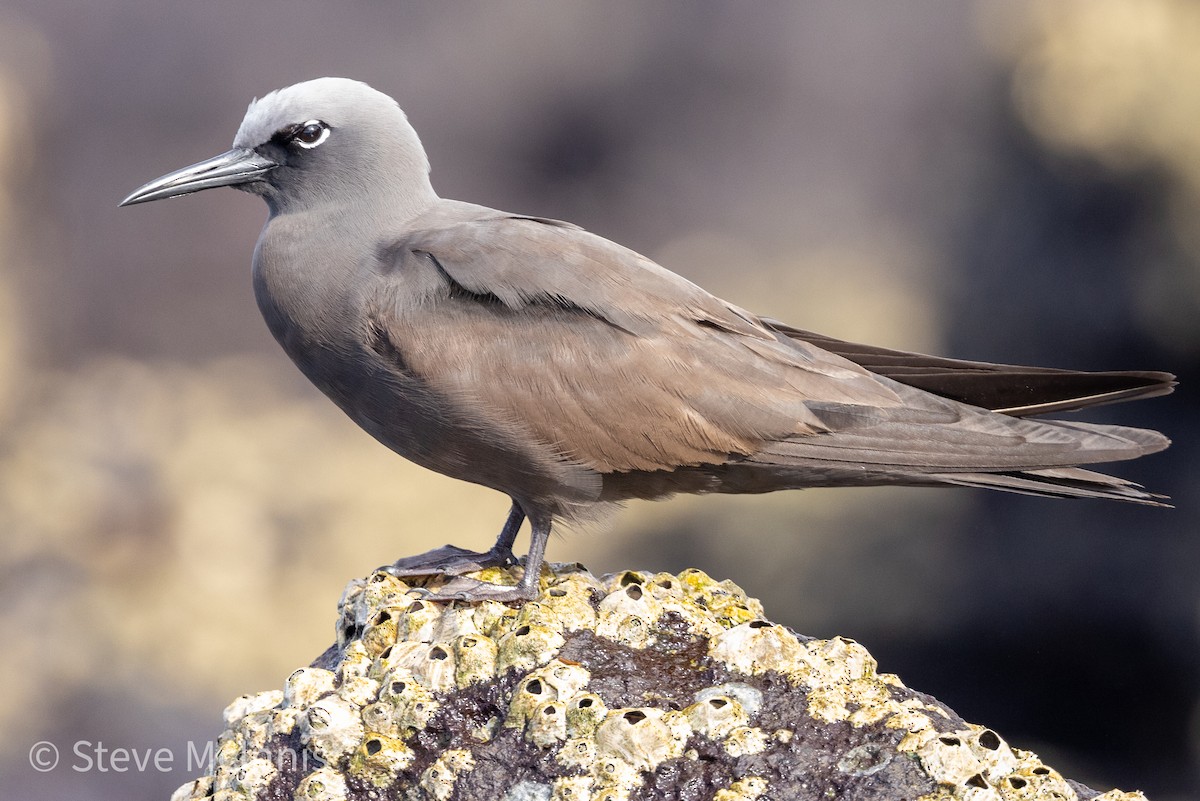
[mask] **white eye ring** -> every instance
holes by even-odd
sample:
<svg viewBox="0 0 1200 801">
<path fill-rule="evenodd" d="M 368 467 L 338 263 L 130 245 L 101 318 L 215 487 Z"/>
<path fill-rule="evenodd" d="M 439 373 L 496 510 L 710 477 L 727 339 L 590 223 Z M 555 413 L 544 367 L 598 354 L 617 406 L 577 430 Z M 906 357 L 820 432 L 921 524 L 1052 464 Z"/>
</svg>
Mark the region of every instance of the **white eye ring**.
<svg viewBox="0 0 1200 801">
<path fill-rule="evenodd" d="M 292 138 L 295 143 L 301 147 L 307 149 L 312 149 L 317 147 L 327 139 L 332 129 L 320 120 L 310 120 L 302 125 Z M 306 134 L 310 134 L 311 130 L 316 128 L 319 132 L 314 139 L 310 141 L 301 137 Z"/>
</svg>

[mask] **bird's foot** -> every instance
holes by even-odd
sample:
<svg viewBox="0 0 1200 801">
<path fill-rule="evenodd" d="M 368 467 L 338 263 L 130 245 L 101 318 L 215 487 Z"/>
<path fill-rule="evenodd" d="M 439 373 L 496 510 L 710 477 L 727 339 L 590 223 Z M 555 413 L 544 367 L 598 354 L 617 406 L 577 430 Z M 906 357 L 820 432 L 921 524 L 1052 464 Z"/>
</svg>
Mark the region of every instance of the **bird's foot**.
<svg viewBox="0 0 1200 801">
<path fill-rule="evenodd" d="M 433 601 L 457 601 L 476 602 L 489 601 L 506 602 L 531 600 L 537 596 L 539 590 L 535 584 L 523 581 L 516 585 L 501 585 L 464 576 L 457 576 L 436 590 L 419 587 L 410 589 L 409 592 L 419 594 L 422 599 Z"/>
<path fill-rule="evenodd" d="M 520 563 L 510 549 L 494 547 L 486 552 L 474 552 L 451 545 L 446 545 L 422 554 L 402 558 L 391 564 L 379 567 L 376 572 L 384 572 L 400 579 L 415 577 L 440 575 L 457 576 L 494 567 L 509 567 Z"/>
</svg>

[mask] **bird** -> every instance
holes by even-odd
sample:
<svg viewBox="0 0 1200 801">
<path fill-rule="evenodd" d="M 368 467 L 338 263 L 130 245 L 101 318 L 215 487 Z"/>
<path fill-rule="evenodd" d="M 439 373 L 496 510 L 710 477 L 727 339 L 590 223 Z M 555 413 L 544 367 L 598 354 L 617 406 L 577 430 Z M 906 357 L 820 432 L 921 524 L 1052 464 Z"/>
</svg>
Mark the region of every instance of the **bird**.
<svg viewBox="0 0 1200 801">
<path fill-rule="evenodd" d="M 1175 386 L 1174 375 L 1153 371 L 1084 372 L 943 358 L 842 341 L 747 312 L 634 251 L 570 223 L 441 198 L 430 183 L 430 163 L 416 131 L 394 99 L 356 80 L 325 77 L 279 89 L 251 102 L 229 151 L 147 182 L 122 201 L 122 207 L 227 186 L 262 196 L 270 213 L 253 252 L 252 275 L 256 301 L 271 333 L 303 374 L 363 429 L 394 452 L 437 473 L 496 489 L 512 503 L 494 547 L 481 553 L 450 545 L 385 566 L 396 577 L 445 576 L 433 600 L 520 602 L 536 597 L 551 527 L 585 520 L 598 509 L 629 499 L 662 499 L 677 493 L 757 493 L 815 487 L 886 485 L 977 487 L 1051 497 L 1100 498 L 1164 507 L 1167 499 L 1128 481 L 1080 467 L 1142 456 L 1168 447 L 1169 439 L 1154 430 L 1033 417 L 1166 394 Z M 522 567 L 519 582 L 505 586 L 466 575 L 485 567 Z M 530 546 L 522 564 L 512 549 L 525 519 L 530 523 Z"/>
</svg>

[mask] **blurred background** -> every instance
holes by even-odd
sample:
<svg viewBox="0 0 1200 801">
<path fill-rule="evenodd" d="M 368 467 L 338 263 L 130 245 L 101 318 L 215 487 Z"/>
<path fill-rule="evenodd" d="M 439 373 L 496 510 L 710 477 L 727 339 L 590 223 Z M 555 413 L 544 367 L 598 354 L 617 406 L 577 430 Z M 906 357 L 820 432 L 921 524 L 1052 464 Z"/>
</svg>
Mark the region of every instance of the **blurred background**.
<svg viewBox="0 0 1200 801">
<path fill-rule="evenodd" d="M 1160 428 L 1176 440 L 1172 450 L 1114 470 L 1175 498 L 1176 510 L 1045 500 L 967 490 L 839 490 L 631 505 L 603 527 L 556 539 L 550 558 L 582 561 L 595 570 L 701 568 L 762 598 L 771 617 L 811 636 L 846 635 L 864 643 L 886 669 L 1094 788 L 1141 788 L 1158 801 L 1195 797 L 1200 787 L 1200 608 L 1196 389 L 1200 348 L 1200 5 L 1189 0 L 770 4 L 593 2 L 283 3 L 8 0 L 0 7 L 0 644 L 0 799 L 160 799 L 206 768 L 197 758 L 221 729 L 220 709 L 239 694 L 275 688 L 332 642 L 336 600 L 345 582 L 387 561 L 449 541 L 481 549 L 491 542 L 508 508 L 504 497 L 411 467 L 360 432 L 301 378 L 269 336 L 252 300 L 248 263 L 266 211 L 260 199 L 227 190 L 118 211 L 117 201 L 146 180 L 227 149 L 250 98 L 322 74 L 360 78 L 397 98 L 423 137 L 441 195 L 573 221 L 643 252 L 740 306 L 840 337 L 958 357 L 1087 369 L 1167 369 L 1184 383 L 1175 396 L 1092 412 L 1087 419 Z M 165 770 L 113 763 L 113 748 L 170 752 Z M 59 765 L 38 773 L 29 758 L 39 740 L 59 748 Z"/>
</svg>

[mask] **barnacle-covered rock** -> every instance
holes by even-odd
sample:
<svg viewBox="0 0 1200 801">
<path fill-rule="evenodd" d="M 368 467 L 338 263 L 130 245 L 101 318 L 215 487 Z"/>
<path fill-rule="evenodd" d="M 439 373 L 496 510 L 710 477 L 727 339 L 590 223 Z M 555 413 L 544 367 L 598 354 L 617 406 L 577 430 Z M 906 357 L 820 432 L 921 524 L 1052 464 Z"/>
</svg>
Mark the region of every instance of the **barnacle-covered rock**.
<svg viewBox="0 0 1200 801">
<path fill-rule="evenodd" d="M 543 572 L 540 596 L 525 604 L 439 602 L 409 590 L 438 587 L 442 579 L 406 583 L 383 572 L 350 583 L 338 604 L 337 641 L 318 661 L 287 676 L 282 689 L 240 697 L 224 711 L 225 731 L 218 740 L 213 773 L 179 788 L 171 801 L 243 799 L 454 801 L 618 801 L 682 797 L 735 801 L 824 797 L 918 801 L 1145 801 L 1138 793 L 1096 793 L 1065 779 L 1031 753 L 1013 748 L 991 729 L 969 724 L 935 700 L 909 689 L 895 676 L 880 672 L 864 647 L 846 638 L 808 639 L 766 619 L 761 605 L 732 584 L 691 569 L 678 575 L 629 571 L 598 579 L 577 565 L 553 565 Z M 513 584 L 516 573 L 491 568 L 478 577 Z"/>
</svg>

